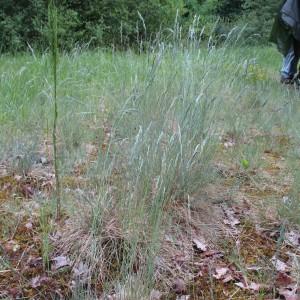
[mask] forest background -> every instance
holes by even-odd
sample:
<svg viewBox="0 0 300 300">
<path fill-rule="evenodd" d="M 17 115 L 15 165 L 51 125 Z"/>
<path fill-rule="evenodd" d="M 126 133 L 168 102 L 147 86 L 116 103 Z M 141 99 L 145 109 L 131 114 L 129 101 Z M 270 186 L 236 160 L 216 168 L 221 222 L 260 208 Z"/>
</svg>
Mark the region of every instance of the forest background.
<svg viewBox="0 0 300 300">
<path fill-rule="evenodd" d="M 85 0 L 63 0 L 57 2 L 59 9 L 59 33 L 60 47 L 65 50 L 73 49 L 77 45 L 87 45 L 91 48 L 100 47 L 115 47 L 120 50 L 139 45 L 141 41 L 152 42 L 156 39 L 161 40 L 173 36 L 174 23 L 179 24 L 181 34 L 189 33 L 189 27 L 193 23 L 194 34 L 201 34 L 203 38 L 214 36 L 221 40 L 235 27 L 243 28 L 243 41 L 248 44 L 260 44 L 267 43 L 271 25 L 275 14 L 281 1 L 261 0 Z M 47 28 L 48 0 L 0 0 L 0 53 L 24 51 L 31 48 L 42 51 L 48 48 Z"/>
</svg>

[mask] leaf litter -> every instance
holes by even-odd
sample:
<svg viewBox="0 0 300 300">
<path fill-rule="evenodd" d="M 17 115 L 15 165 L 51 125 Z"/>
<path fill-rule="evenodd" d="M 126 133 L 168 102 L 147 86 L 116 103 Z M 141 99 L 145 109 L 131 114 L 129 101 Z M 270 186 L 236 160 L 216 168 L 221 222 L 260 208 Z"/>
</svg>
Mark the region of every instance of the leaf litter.
<svg viewBox="0 0 300 300">
<path fill-rule="evenodd" d="M 196 208 L 192 209 L 193 218 L 180 236 L 176 236 L 172 232 L 165 236 L 164 248 L 165 254 L 157 258 L 156 262 L 158 286 L 167 292 L 168 288 L 176 294 L 176 299 L 199 299 L 196 297 L 209 297 L 212 281 L 214 285 L 214 292 L 218 299 L 226 299 L 235 294 L 237 299 L 245 299 L 254 296 L 262 290 L 268 292 L 273 285 L 269 282 L 260 282 L 255 274 L 264 270 L 267 266 L 262 264 L 262 259 L 267 258 L 276 271 L 275 284 L 278 295 L 283 297 L 287 300 L 294 300 L 299 298 L 296 280 L 292 277 L 290 264 L 283 255 L 275 256 L 276 250 L 274 239 L 257 230 L 255 225 L 249 225 L 247 221 L 249 206 L 246 211 L 241 207 L 222 205 L 221 209 L 217 204 L 214 209 L 219 211 L 219 224 L 213 225 L 218 234 L 229 239 L 229 251 L 223 248 L 219 242 L 215 244 L 211 243 L 212 238 L 203 228 L 203 217 L 207 212 L 200 211 Z M 20 220 L 12 239 L 4 240 L 2 236 L 0 240 L 9 258 L 9 263 L 14 270 L 22 270 L 19 277 L 8 268 L 0 272 L 0 292 L 14 297 L 25 296 L 29 297 L 40 296 L 35 289 L 42 289 L 45 293 L 49 291 L 57 295 L 67 295 L 71 292 L 73 280 L 78 277 L 83 282 L 90 280 L 89 267 L 82 260 L 73 266 L 73 262 L 64 254 L 53 252 L 54 256 L 50 258 L 51 273 L 45 271 L 43 267 L 43 260 L 40 256 L 41 250 L 41 240 L 38 234 L 39 226 L 35 218 L 31 216 Z M 11 199 L 17 196 L 29 200 L 37 193 L 41 192 L 50 195 L 53 187 L 53 173 L 51 169 L 51 158 L 46 158 L 30 174 L 10 176 L 7 171 L 0 179 L 0 184 L 3 191 L 0 195 L 0 201 Z M 290 230 L 286 235 L 286 243 L 294 249 L 298 250 L 300 234 L 295 230 Z M 234 251 L 243 259 L 247 277 L 242 274 L 234 262 L 228 259 Z M 97 155 L 97 148 L 92 144 L 87 144 L 86 148 L 88 160 L 91 164 Z M 160 289 L 152 291 L 152 297 L 159 299 L 164 297 L 165 293 L 158 292 Z M 60 233 L 56 238 L 56 243 L 65 236 Z M 180 217 L 187 223 L 187 217 L 184 212 Z M 74 173 L 84 175 L 83 169 Z M 108 135 L 106 143 L 110 137 L 110 130 L 106 129 Z M 20 289 L 20 279 L 25 289 Z M 196 288 L 197 296 L 193 295 Z M 192 234 L 189 228 L 194 228 Z M 169 281 L 164 276 L 169 276 Z M 282 254 L 282 249 L 278 252 Z"/>
</svg>

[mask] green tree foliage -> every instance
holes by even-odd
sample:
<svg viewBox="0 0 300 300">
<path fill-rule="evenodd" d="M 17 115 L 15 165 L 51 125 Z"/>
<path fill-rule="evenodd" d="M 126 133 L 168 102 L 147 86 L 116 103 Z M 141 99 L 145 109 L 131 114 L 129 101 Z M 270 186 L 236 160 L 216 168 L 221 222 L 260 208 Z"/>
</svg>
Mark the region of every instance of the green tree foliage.
<svg viewBox="0 0 300 300">
<path fill-rule="evenodd" d="M 58 12 L 58 34 L 60 45 L 63 49 L 71 49 L 77 44 L 87 44 L 94 47 L 101 46 L 111 46 L 123 48 L 136 44 L 142 40 L 153 40 L 157 32 L 174 26 L 175 16 L 179 16 L 178 20 L 187 28 L 196 15 L 200 16 L 199 31 L 201 26 L 205 26 L 208 35 L 214 29 L 216 34 L 223 34 L 230 31 L 233 26 L 238 25 L 243 26 L 247 24 L 245 35 L 249 41 L 267 41 L 274 13 L 282 0 L 154 0 L 57 0 Z M 0 52 L 25 50 L 30 46 L 36 49 L 46 49 L 48 40 L 47 13 L 48 0 L 0 0 Z"/>
<path fill-rule="evenodd" d="M 253 41 L 260 42 L 266 38 L 269 34 L 274 18 L 279 7 L 283 0 L 244 0 L 243 7 L 243 15 L 239 23 L 247 24 L 245 31 L 245 37 Z"/>
<path fill-rule="evenodd" d="M 0 47 L 0 51 L 10 50 L 15 51 L 23 49 L 27 43 L 31 44 L 36 42 L 38 43 L 42 41 L 41 37 L 45 22 L 47 18 L 47 7 L 44 0 L 0 0 L 0 38 L 1 42 Z"/>
<path fill-rule="evenodd" d="M 87 0 L 63 0 L 57 2 L 59 10 L 58 20 L 59 28 L 58 36 L 63 48 L 73 47 L 75 43 L 88 43 L 95 46 L 100 46 L 121 45 L 126 46 L 138 41 L 140 38 L 148 39 L 162 28 L 172 27 L 177 10 L 183 10 L 184 3 L 183 0 Z M 28 43 L 32 46 L 40 46 L 45 44 L 47 32 L 47 0 L 0 0 L 0 24 L 1 50 L 4 51 L 24 50 Z"/>
<path fill-rule="evenodd" d="M 224 0 L 222 1 L 217 1 L 216 6 L 216 13 L 221 17 L 230 20 L 234 19 L 242 13 L 242 6 L 244 2 L 244 0 Z"/>
</svg>

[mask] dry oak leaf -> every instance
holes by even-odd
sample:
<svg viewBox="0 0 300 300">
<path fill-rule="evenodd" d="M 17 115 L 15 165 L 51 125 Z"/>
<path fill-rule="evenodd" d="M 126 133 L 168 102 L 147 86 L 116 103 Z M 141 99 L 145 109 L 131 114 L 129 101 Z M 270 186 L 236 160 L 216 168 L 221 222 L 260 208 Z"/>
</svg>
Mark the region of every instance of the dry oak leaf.
<svg viewBox="0 0 300 300">
<path fill-rule="evenodd" d="M 193 238 L 193 243 L 197 250 L 198 250 L 202 252 L 206 252 L 208 249 L 208 247 L 204 239 L 200 238 L 195 238 L 194 240 Z"/>
<path fill-rule="evenodd" d="M 276 274 L 276 279 L 275 283 L 276 287 L 286 287 L 290 286 L 294 283 L 294 279 L 286 273 L 284 272 L 278 272 L 277 276 Z"/>
<path fill-rule="evenodd" d="M 68 258 L 64 256 L 58 256 L 52 259 L 53 264 L 51 269 L 53 270 L 51 271 L 55 271 L 57 270 L 65 267 L 70 266 L 70 262 Z"/>
<path fill-rule="evenodd" d="M 186 292 L 186 285 L 185 283 L 182 279 L 178 278 L 174 281 L 173 286 L 173 291 L 177 294 L 181 294 L 185 292 Z"/>
<path fill-rule="evenodd" d="M 286 240 L 291 244 L 293 245 L 291 246 L 299 247 L 300 245 L 300 233 L 293 231 L 289 231 L 291 232 L 286 233 Z"/>
<path fill-rule="evenodd" d="M 224 282 L 222 283 L 227 283 L 234 280 L 233 276 L 231 274 L 227 274 L 222 281 Z"/>
<path fill-rule="evenodd" d="M 266 286 L 252 282 L 250 284 L 246 285 L 244 283 L 240 282 L 236 283 L 235 284 L 235 285 L 243 289 L 247 290 L 258 291 L 263 288 L 267 287 Z"/>
<path fill-rule="evenodd" d="M 231 226 L 233 228 L 234 228 L 238 225 L 240 224 L 240 220 L 234 216 L 236 215 L 236 214 L 233 209 L 224 209 L 224 214 L 225 212 L 226 219 L 223 220 L 224 224 Z"/>
<path fill-rule="evenodd" d="M 250 271 L 259 271 L 263 268 L 258 266 L 253 265 L 251 266 L 246 267 L 247 270 Z"/>
<path fill-rule="evenodd" d="M 157 290 L 152 290 L 150 294 L 150 300 L 160 300 L 162 297 L 163 296 L 161 292 Z"/>
<path fill-rule="evenodd" d="M 271 260 L 272 263 L 275 268 L 278 272 L 284 272 L 288 271 L 289 268 L 288 268 L 287 264 L 280 260 L 274 256 L 273 256 Z"/>
<path fill-rule="evenodd" d="M 300 300 L 300 295 L 298 294 L 297 293 L 297 287 L 291 287 L 289 288 L 282 288 L 278 290 L 279 295 L 284 297 L 285 300 Z"/>
<path fill-rule="evenodd" d="M 46 276 L 39 276 L 41 275 L 34 277 L 31 281 L 31 287 L 36 288 L 40 287 L 44 285 L 49 285 L 50 282 L 51 284 L 52 279 Z"/>
<path fill-rule="evenodd" d="M 219 280 L 225 276 L 229 271 L 230 270 L 226 267 L 217 267 L 216 270 L 216 274 L 212 276 L 215 278 Z"/>
</svg>

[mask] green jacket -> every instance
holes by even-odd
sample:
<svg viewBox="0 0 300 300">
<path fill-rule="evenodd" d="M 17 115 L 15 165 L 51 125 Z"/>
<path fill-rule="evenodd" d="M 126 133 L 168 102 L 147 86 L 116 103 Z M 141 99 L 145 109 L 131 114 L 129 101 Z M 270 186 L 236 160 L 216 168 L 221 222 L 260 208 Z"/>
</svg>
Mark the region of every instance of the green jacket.
<svg viewBox="0 0 300 300">
<path fill-rule="evenodd" d="M 275 19 L 271 33 L 270 41 L 276 44 L 280 52 L 284 55 L 286 55 L 295 41 L 300 41 L 300 0 L 285 0 L 280 4 L 279 10 Z"/>
</svg>

